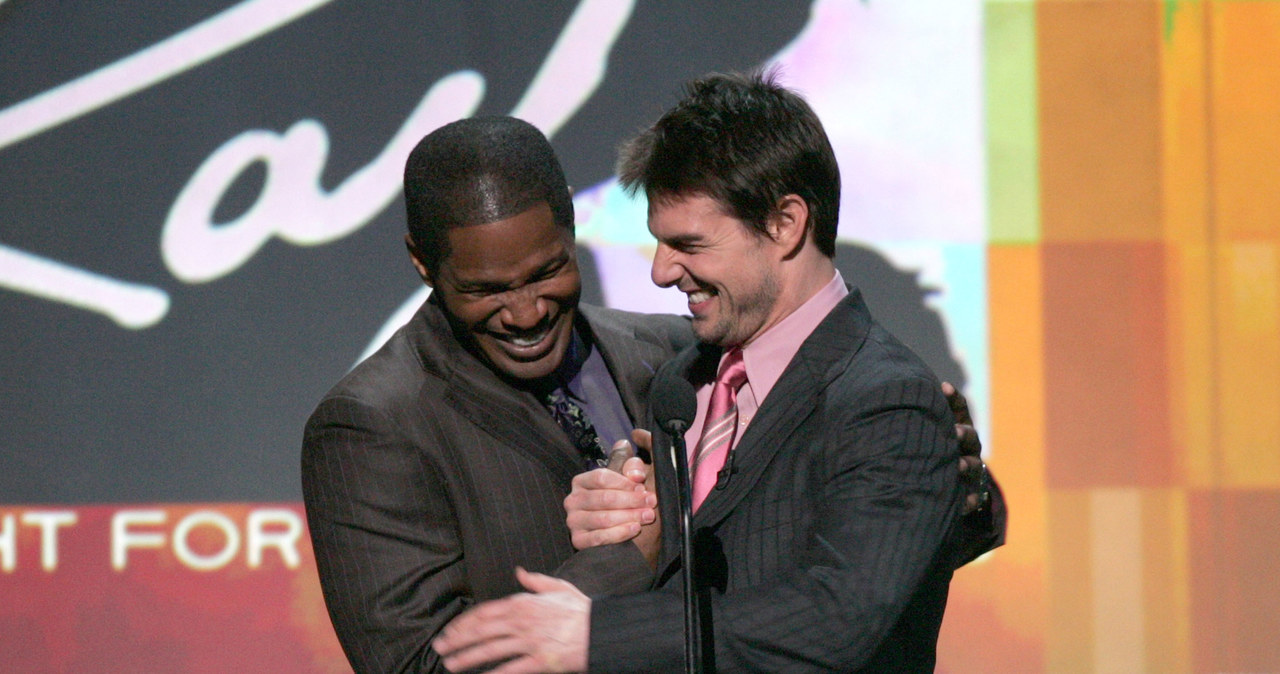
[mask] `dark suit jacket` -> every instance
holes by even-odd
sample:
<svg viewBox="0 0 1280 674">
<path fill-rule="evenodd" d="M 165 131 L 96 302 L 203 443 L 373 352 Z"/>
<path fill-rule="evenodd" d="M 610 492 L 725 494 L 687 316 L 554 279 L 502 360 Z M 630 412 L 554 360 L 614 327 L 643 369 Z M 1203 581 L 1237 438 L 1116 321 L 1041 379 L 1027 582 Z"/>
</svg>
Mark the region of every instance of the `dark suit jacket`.
<svg viewBox="0 0 1280 674">
<path fill-rule="evenodd" d="M 306 426 L 302 458 L 304 500 L 325 601 L 342 646 L 355 669 L 361 672 L 430 671 L 441 668 L 429 641 L 448 621 L 473 603 L 520 591 L 513 574 L 515 566 L 563 576 L 590 593 L 644 588 L 652 573 L 632 543 L 573 555 L 562 503 L 581 464 L 579 455 L 536 397 L 508 384 L 458 344 L 438 306 L 430 300 L 384 347 L 347 374 L 322 400 Z M 640 419 L 649 382 L 656 367 L 694 339 L 685 320 L 582 306 L 579 310 L 617 385 L 631 419 Z"/>
<path fill-rule="evenodd" d="M 724 489 L 713 490 L 694 517 L 698 570 L 709 613 L 716 671 L 930 671 L 955 556 L 946 542 L 959 517 L 958 451 L 951 414 L 935 377 L 916 356 L 873 321 L 855 290 L 811 334 L 762 404 L 736 448 L 735 470 Z M 592 671 L 619 672 L 679 671 L 683 661 L 680 549 L 672 526 L 666 528 L 656 592 L 596 599 L 592 607 L 589 664 Z M 712 380 L 721 350 L 699 344 L 668 363 L 696 383 Z M 674 474 L 667 452 L 657 451 L 663 522 L 675 522 Z"/>
</svg>

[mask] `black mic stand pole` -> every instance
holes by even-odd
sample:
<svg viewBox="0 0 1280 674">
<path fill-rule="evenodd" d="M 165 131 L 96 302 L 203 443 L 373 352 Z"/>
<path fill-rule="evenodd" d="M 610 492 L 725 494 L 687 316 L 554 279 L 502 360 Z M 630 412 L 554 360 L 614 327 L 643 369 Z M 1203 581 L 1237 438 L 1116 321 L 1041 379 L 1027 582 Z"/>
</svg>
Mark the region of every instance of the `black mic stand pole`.
<svg viewBox="0 0 1280 674">
<path fill-rule="evenodd" d="M 690 475 L 684 433 L 689 425 L 681 419 L 672 419 L 664 426 L 664 430 L 672 437 L 671 448 L 673 462 L 675 467 L 678 498 L 681 518 L 680 531 L 682 550 L 682 573 L 684 588 L 685 630 L 685 670 L 687 674 L 703 674 L 703 653 L 702 616 L 700 608 L 700 596 L 697 590 L 694 571 L 695 563 L 691 521 L 692 513 Z"/>
</svg>

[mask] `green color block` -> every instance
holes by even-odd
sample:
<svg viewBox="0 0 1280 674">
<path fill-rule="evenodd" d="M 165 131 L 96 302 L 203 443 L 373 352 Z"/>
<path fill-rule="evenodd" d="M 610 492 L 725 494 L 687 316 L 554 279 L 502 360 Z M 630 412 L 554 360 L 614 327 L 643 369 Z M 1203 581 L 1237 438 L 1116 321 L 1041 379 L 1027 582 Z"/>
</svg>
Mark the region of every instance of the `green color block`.
<svg viewBox="0 0 1280 674">
<path fill-rule="evenodd" d="M 991 243 L 1037 243 L 1040 238 L 1040 198 L 1035 3 L 1018 0 L 988 0 L 984 6 L 986 77 L 988 237 Z"/>
</svg>

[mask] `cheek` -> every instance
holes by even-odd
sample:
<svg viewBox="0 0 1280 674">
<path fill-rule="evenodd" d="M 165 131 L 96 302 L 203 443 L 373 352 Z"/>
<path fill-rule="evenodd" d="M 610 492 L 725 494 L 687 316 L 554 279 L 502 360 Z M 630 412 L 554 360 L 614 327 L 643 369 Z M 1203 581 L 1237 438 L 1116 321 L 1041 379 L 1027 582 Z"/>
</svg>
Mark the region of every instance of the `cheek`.
<svg viewBox="0 0 1280 674">
<path fill-rule="evenodd" d="M 575 305 L 581 291 L 580 276 L 576 273 L 553 279 L 542 290 L 542 297 L 565 306 Z"/>
<path fill-rule="evenodd" d="M 457 298 L 452 298 L 445 301 L 445 307 L 458 323 L 472 330 L 483 326 L 487 321 L 497 310 L 497 306 L 489 306 L 495 303 L 484 300 L 464 300 Z"/>
</svg>

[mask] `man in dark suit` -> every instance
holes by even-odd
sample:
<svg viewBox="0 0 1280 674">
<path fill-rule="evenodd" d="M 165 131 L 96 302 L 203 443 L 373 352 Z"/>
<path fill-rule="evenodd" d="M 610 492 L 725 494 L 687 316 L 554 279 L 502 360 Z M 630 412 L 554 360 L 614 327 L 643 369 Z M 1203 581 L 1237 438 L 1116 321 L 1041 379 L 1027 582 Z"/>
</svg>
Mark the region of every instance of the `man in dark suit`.
<svg viewBox="0 0 1280 674">
<path fill-rule="evenodd" d="M 961 523 L 954 419 L 931 371 L 871 318 L 857 290 L 848 291 L 832 262 L 839 204 L 839 171 L 823 127 L 805 101 L 765 77 L 715 76 L 692 84 L 688 96 L 624 151 L 622 181 L 650 198 L 649 227 L 658 241 L 652 280 L 686 293 L 699 343 L 666 365 L 698 386 L 698 416 L 686 437 L 690 450 L 699 590 L 708 598 L 713 671 L 931 671 L 951 573 L 973 550 L 958 549 L 953 534 Z M 592 599 L 564 581 L 524 572 L 520 582 L 533 592 L 481 605 L 453 621 L 433 643 L 452 670 L 505 661 L 501 671 L 676 671 L 684 661 L 678 544 L 668 526 L 652 592 Z M 575 537 L 615 523 L 595 516 L 643 510 L 636 486 L 622 476 L 595 470 L 575 479 L 575 496 L 568 501 Z M 673 465 L 656 461 L 663 520 L 676 521 Z"/>
<path fill-rule="evenodd" d="M 302 462 L 304 499 L 325 601 L 339 639 L 353 667 L 359 672 L 430 671 L 442 669 L 428 643 L 444 624 L 475 602 L 519 591 L 512 571 L 517 566 L 563 576 L 591 592 L 638 590 L 648 585 L 651 568 L 632 543 L 574 554 L 561 507 L 573 477 L 602 458 L 599 449 L 627 436 L 641 416 L 653 370 L 694 339 L 684 318 L 637 315 L 578 304 L 580 282 L 575 260 L 572 200 L 559 165 L 545 137 L 531 125 L 511 118 L 476 118 L 449 124 L 424 138 L 406 164 L 405 191 L 410 234 L 405 237 L 415 266 L 433 292 L 429 301 L 383 348 L 360 364 L 327 394 L 306 425 Z M 596 436 L 575 444 L 565 427 L 575 434 L 587 429 Z M 565 409 L 586 425 L 566 423 Z"/>
</svg>

